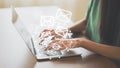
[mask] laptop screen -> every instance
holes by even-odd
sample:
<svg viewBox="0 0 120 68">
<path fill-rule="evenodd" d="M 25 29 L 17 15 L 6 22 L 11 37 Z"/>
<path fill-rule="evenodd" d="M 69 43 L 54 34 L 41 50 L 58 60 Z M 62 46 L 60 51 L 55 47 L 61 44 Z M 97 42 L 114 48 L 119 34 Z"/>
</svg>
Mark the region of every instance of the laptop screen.
<svg viewBox="0 0 120 68">
<path fill-rule="evenodd" d="M 21 20 L 16 12 L 16 11 L 13 7 L 12 9 L 12 22 L 18 32 L 26 44 L 29 48 L 33 54 L 37 54 L 36 53 L 34 46 L 34 43 L 32 38 L 30 34 L 22 22 L 22 20 Z"/>
</svg>

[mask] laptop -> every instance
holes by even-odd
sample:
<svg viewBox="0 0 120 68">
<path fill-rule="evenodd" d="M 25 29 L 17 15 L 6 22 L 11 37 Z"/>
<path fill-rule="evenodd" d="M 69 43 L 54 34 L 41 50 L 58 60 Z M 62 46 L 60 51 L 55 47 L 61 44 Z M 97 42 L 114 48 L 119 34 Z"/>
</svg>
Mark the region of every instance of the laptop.
<svg viewBox="0 0 120 68">
<path fill-rule="evenodd" d="M 81 56 L 80 48 L 75 48 L 71 49 L 68 51 L 64 51 L 63 50 L 64 54 L 58 55 L 50 55 L 44 54 L 39 51 L 38 50 L 40 49 L 35 47 L 38 45 L 35 44 L 33 36 L 31 34 L 27 28 L 24 23 L 20 17 L 20 14 L 18 14 L 18 10 L 15 9 L 17 8 L 12 7 L 12 23 L 17 31 L 20 35 L 29 49 L 35 57 L 37 60 L 45 60 L 54 59 L 68 57 L 77 56 Z M 24 10 L 25 12 L 25 9 L 28 9 L 26 8 L 24 8 Z M 23 9 L 19 9 L 22 10 L 23 10 Z M 34 9 L 33 10 L 34 12 Z"/>
</svg>

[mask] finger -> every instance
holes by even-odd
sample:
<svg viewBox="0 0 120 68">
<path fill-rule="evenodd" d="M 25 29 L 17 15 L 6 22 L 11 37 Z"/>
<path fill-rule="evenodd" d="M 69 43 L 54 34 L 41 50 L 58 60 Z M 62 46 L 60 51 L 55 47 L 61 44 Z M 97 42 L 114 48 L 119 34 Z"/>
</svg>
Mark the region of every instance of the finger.
<svg viewBox="0 0 120 68">
<path fill-rule="evenodd" d="M 54 51 L 60 51 L 66 49 L 65 47 L 61 47 L 63 48 L 60 48 L 57 50 Z"/>
<path fill-rule="evenodd" d="M 55 40 L 50 43 L 49 44 L 47 47 L 46 49 L 45 47 L 45 51 L 48 50 L 52 49 L 53 42 L 54 43 L 58 41 L 59 40 Z"/>
<path fill-rule="evenodd" d="M 65 40 L 61 42 L 62 45 L 67 48 L 68 46 L 68 41 Z"/>
<path fill-rule="evenodd" d="M 62 38 L 62 36 L 60 35 L 55 35 L 56 38 Z"/>
<path fill-rule="evenodd" d="M 54 43 L 56 43 L 60 41 L 61 40 L 54 40 L 49 44 Z"/>
<path fill-rule="evenodd" d="M 52 46 L 49 45 L 46 49 L 45 47 L 45 51 L 52 49 Z"/>
<path fill-rule="evenodd" d="M 40 40 L 39 45 L 44 41 L 45 40 Z"/>
<path fill-rule="evenodd" d="M 45 32 L 50 31 L 49 29 L 45 29 L 41 32 Z"/>
<path fill-rule="evenodd" d="M 47 48 L 45 48 L 45 50 L 49 50 L 52 49 L 52 45 L 55 44 L 59 44 L 57 45 L 62 44 L 58 42 L 61 40 L 55 40 L 50 43 L 49 44 Z"/>
<path fill-rule="evenodd" d="M 41 31 L 39 37 L 40 37 L 43 32 L 47 32 L 52 30 L 47 29 L 43 29 L 45 30 Z"/>
<path fill-rule="evenodd" d="M 51 30 L 50 33 L 51 31 L 51 35 L 55 35 L 55 33 L 56 35 L 55 30 Z"/>
<path fill-rule="evenodd" d="M 57 46 L 60 46 L 60 48 L 54 51 L 56 51 L 64 50 L 66 48 L 61 42 L 57 42 Z"/>
<path fill-rule="evenodd" d="M 44 31 L 45 33 L 47 29 L 46 29 L 42 31 L 41 31 L 39 36 L 39 38 Z"/>
</svg>

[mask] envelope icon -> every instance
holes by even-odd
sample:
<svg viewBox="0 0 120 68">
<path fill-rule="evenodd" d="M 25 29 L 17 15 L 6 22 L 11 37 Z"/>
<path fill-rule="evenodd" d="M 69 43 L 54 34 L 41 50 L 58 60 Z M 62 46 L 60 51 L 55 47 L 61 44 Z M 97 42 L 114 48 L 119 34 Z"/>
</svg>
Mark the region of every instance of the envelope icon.
<svg viewBox="0 0 120 68">
<path fill-rule="evenodd" d="M 55 16 L 56 20 L 59 20 L 65 22 L 69 22 L 71 20 L 72 12 L 62 9 L 58 9 L 56 14 L 56 18 Z"/>
</svg>

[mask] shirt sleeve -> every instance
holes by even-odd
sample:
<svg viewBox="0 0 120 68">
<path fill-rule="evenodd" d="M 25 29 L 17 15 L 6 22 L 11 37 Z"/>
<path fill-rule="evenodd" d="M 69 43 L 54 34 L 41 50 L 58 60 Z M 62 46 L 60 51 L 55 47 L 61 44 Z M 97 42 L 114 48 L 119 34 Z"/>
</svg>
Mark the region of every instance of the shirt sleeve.
<svg viewBox="0 0 120 68">
<path fill-rule="evenodd" d="M 85 15 L 88 20 L 89 15 L 93 2 L 93 0 L 91 0 L 88 6 L 87 13 Z"/>
</svg>

